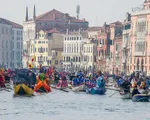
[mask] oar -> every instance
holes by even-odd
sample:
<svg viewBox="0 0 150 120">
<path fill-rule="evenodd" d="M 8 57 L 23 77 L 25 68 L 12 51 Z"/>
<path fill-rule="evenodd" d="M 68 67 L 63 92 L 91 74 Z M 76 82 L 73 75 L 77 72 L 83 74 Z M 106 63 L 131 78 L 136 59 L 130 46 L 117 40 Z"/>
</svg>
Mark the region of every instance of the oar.
<svg viewBox="0 0 150 120">
<path fill-rule="evenodd" d="M 118 93 L 118 91 L 109 96 L 110 97 L 111 97 L 117 93 Z"/>
<path fill-rule="evenodd" d="M 11 91 L 5 88 L 1 88 L 0 92 L 1 91 L 3 91 L 4 90 L 8 92 L 12 92 Z"/>
<path fill-rule="evenodd" d="M 54 89 L 59 90 L 66 92 L 70 92 L 66 90 L 65 89 L 61 88 L 60 89 L 56 88 L 56 86 L 49 85 Z"/>
</svg>

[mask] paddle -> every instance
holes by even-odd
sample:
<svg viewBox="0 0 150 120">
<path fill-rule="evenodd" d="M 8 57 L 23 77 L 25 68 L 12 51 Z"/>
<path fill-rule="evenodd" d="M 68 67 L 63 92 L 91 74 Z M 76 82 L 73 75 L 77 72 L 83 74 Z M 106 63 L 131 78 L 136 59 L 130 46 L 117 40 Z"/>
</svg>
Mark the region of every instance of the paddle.
<svg viewBox="0 0 150 120">
<path fill-rule="evenodd" d="M 4 90 L 8 92 L 12 92 L 11 91 L 5 88 L 1 88 L 0 91 L 3 91 Z"/>
<path fill-rule="evenodd" d="M 117 93 L 118 93 L 118 91 L 109 96 L 110 97 L 111 97 Z"/>
<path fill-rule="evenodd" d="M 63 88 L 59 88 L 61 89 L 57 88 L 55 87 L 57 86 L 50 85 L 53 89 L 60 90 L 66 92 L 70 92 L 66 90 Z"/>
</svg>

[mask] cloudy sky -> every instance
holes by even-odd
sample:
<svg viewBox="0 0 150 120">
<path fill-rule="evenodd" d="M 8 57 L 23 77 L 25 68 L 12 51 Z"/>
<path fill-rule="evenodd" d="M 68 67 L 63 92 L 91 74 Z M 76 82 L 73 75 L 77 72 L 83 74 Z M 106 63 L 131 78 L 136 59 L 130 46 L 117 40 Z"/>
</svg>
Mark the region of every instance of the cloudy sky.
<svg viewBox="0 0 150 120">
<path fill-rule="evenodd" d="M 108 23 L 113 22 L 118 20 L 122 21 L 125 17 L 126 12 L 131 12 L 132 8 L 133 7 L 140 6 L 142 5 L 144 0 L 2 0 L 4 1 L 1 0 L 0 11 L 0 17 L 22 24 L 22 22 L 25 18 L 25 10 L 26 4 L 29 8 L 29 16 L 32 17 L 33 11 L 33 7 L 35 3 L 36 7 L 37 15 L 38 15 L 51 10 L 55 8 L 56 9 L 65 13 L 69 13 L 72 16 L 76 16 L 76 8 L 77 4 L 79 4 L 81 8 L 80 14 L 80 18 L 84 18 L 89 21 L 91 27 L 93 24 L 93 26 L 104 25 L 102 24 L 106 21 Z"/>
</svg>

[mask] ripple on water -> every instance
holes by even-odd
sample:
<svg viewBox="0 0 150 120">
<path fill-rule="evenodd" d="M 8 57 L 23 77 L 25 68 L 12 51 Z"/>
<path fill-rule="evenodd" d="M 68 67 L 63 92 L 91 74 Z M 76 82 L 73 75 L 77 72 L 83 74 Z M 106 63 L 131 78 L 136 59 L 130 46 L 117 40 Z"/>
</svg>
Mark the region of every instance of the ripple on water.
<svg viewBox="0 0 150 120">
<path fill-rule="evenodd" d="M 52 91 L 54 92 L 47 94 L 38 94 L 37 96 L 31 97 L 15 97 L 17 98 L 12 97 L 13 93 L 0 93 L 0 120 L 9 120 L 13 118 L 13 119 L 18 120 L 23 120 L 20 118 L 24 118 L 26 120 L 32 120 L 34 119 L 39 120 L 43 119 L 44 120 L 51 120 L 49 119 L 56 120 L 90 120 L 95 119 L 110 120 L 114 119 L 121 120 L 139 120 L 137 119 L 146 120 L 150 120 L 150 113 L 149 115 L 150 108 L 150 104 L 148 103 L 135 103 L 130 100 L 121 100 L 119 94 L 115 94 L 114 96 L 110 97 L 115 92 L 109 91 L 108 90 L 105 96 L 93 95 L 91 95 L 83 93 L 72 93 L 74 92 L 66 93 L 61 91 L 55 90 Z"/>
</svg>

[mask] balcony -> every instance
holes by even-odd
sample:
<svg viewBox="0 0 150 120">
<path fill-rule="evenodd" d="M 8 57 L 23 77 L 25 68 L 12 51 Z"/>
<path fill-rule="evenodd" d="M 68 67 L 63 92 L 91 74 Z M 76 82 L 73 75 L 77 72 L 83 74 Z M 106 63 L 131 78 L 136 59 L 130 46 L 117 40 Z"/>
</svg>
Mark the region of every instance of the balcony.
<svg viewBox="0 0 150 120">
<path fill-rule="evenodd" d="M 124 49 L 127 48 L 127 43 L 123 44 L 123 47 Z"/>
<path fill-rule="evenodd" d="M 135 51 L 134 56 L 145 56 L 146 55 L 145 52 L 136 52 Z"/>
<path fill-rule="evenodd" d="M 122 63 L 125 64 L 126 62 L 125 58 L 124 60 L 123 58 Z"/>
<path fill-rule="evenodd" d="M 98 56 L 98 60 L 102 60 L 104 58 L 102 56 Z"/>
<path fill-rule="evenodd" d="M 99 44 L 100 49 L 103 45 L 101 44 Z"/>
</svg>

